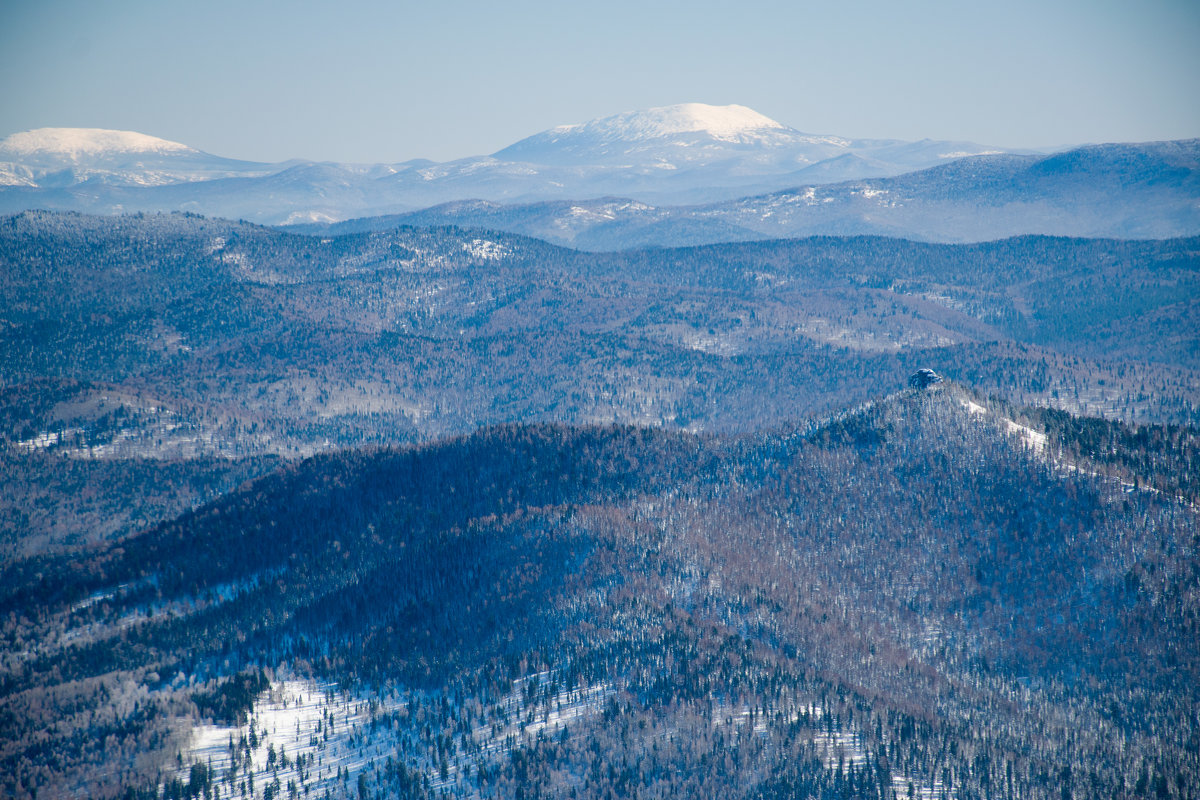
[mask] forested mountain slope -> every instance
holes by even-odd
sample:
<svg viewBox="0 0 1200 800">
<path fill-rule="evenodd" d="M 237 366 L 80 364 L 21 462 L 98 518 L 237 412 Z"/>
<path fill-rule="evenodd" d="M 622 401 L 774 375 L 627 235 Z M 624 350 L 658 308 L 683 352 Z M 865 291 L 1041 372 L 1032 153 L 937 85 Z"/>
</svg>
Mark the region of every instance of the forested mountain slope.
<svg viewBox="0 0 1200 800">
<path fill-rule="evenodd" d="M 1132 419 L 1192 420 L 1196 411 L 1198 243 L 1192 239 L 1151 242 L 1025 238 L 976 245 L 940 246 L 877 238 L 824 238 L 596 255 L 562 249 L 521 237 L 446 229 L 411 229 L 328 238 L 289 235 L 254 226 L 185 216 L 104 218 L 28 213 L 0 221 L 4 329 L 0 330 L 0 361 L 8 388 L 48 379 L 86 382 L 109 400 L 89 404 L 75 383 L 69 408 L 33 388 L 43 406 L 22 410 L 24 391 L 7 392 L 4 436 L 24 443 L 48 433 L 56 445 L 108 452 L 306 452 L 333 443 L 418 439 L 507 420 L 638 421 L 704 429 L 744 429 L 865 399 L 868 382 L 883 376 L 902 382 L 916 361 L 1013 399 Z"/>
<path fill-rule="evenodd" d="M 98 798 L 158 784 L 172 793 L 314 792 L 364 796 L 785 797 L 800 796 L 1193 797 L 1196 781 L 1200 552 L 1195 510 L 1167 491 L 1127 486 L 1085 455 L 1026 432 L 1003 408 L 954 386 L 905 392 L 812 426 L 735 438 L 626 427 L 503 426 L 419 447 L 321 455 L 283 468 L 203 508 L 108 548 L 10 563 L 0 576 L 3 637 L 0 719 L 5 794 L 85 792 Z"/>
</svg>

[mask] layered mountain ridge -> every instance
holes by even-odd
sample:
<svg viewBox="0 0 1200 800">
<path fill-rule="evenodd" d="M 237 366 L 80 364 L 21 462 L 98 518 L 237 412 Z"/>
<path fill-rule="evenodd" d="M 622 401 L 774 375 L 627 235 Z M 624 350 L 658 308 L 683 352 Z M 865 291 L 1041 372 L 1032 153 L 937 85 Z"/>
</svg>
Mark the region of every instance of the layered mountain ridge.
<svg viewBox="0 0 1200 800">
<path fill-rule="evenodd" d="M 338 449 L 425 442 L 508 421 L 615 422 L 707 433 L 743 434 L 861 402 L 924 366 L 1008 401 L 1139 423 L 1197 425 L 1200 239 L 1128 242 L 1030 237 L 973 245 L 937 245 L 868 237 L 773 241 L 606 254 L 583 253 L 516 235 L 454 228 L 397 228 L 374 233 L 310 236 L 191 215 L 92 217 L 47 211 L 0 218 L 0 470 L 7 490 L 0 499 L 0 558 L 111 541 L 285 460 Z M 170 474 L 169 490 L 151 478 Z"/>
<path fill-rule="evenodd" d="M 463 200 L 413 212 L 301 228 L 308 231 L 345 232 L 384 229 L 392 225 L 456 225 L 519 233 L 567 246 L 599 251 L 651 246 L 668 247 L 821 235 L 882 235 L 941 242 L 983 241 L 1028 233 L 1126 238 L 1163 238 L 1200 232 L 1200 139 L 1167 142 L 1097 145 L 1050 155 L 980 155 L 893 177 L 808 185 L 772 193 L 695 206 L 654 205 L 625 198 L 510 204 Z"/>
<path fill-rule="evenodd" d="M 874 141 L 804 134 L 742 106 L 714 106 L 690 103 L 621 114 L 578 124 L 560 126 L 522 140 L 493 154 L 439 163 L 424 161 L 371 165 L 288 162 L 274 165 L 235 161 L 136 133 L 87 129 L 44 129 L 11 135 L 0 146 L 0 210 L 15 211 L 38 207 L 97 212 L 183 210 L 270 223 L 334 220 L 420 208 L 447 201 L 479 198 L 497 201 L 630 195 L 655 201 L 690 202 L 730 198 L 752 191 L 793 186 L 802 171 L 818 181 L 896 174 L 970 154 L 996 151 L 971 143 Z M 278 179 L 287 171 L 293 171 L 285 188 Z"/>
<path fill-rule="evenodd" d="M 628 113 L 550 129 L 489 155 L 441 163 L 425 161 L 368 165 L 304 162 L 261 164 L 215 157 L 183 145 L 125 132 L 51 128 L 13 135 L 0 145 L 0 212 L 44 208 L 105 213 L 178 210 L 273 224 L 312 225 L 348 224 L 330 230 L 368 230 L 396 224 L 479 226 L 534 236 L 559 244 L 593 250 L 688 245 L 796 236 L 869 234 L 948 242 L 977 241 L 1027 234 L 1163 239 L 1200 233 L 1200 140 L 1087 146 L 1049 155 L 1009 152 L 968 142 L 867 140 L 805 134 L 742 106 L 711 106 L 693 103 Z"/>
</svg>

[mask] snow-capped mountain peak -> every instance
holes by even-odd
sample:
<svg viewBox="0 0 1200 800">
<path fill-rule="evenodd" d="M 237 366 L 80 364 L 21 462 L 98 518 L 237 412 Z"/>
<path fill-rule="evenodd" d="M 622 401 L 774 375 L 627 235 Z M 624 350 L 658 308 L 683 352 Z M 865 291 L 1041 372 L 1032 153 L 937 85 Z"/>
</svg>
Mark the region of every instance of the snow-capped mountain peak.
<svg viewBox="0 0 1200 800">
<path fill-rule="evenodd" d="M 608 140 L 640 141 L 687 133 L 705 133 L 718 140 L 735 141 L 763 131 L 784 130 L 785 126 L 749 108 L 739 105 L 716 106 L 700 103 L 685 103 L 619 114 L 583 123 L 556 127 L 549 133 L 556 134 L 581 133 Z"/>
<path fill-rule="evenodd" d="M 14 134 L 0 141 L 0 153 L 23 157 L 36 156 L 52 156 L 73 160 L 85 157 L 112 155 L 195 153 L 199 152 L 183 144 L 135 132 L 90 128 L 41 128 Z"/>
<path fill-rule="evenodd" d="M 742 105 L 717 106 L 700 103 L 687 103 L 622 113 L 585 122 L 552 128 L 520 141 L 494 154 L 497 159 L 540 164 L 605 165 L 655 171 L 683 169 L 748 157 L 755 162 L 784 159 L 793 169 L 842 152 L 851 142 L 835 137 L 809 136 Z M 762 163 L 746 164 L 750 172 L 762 172 Z"/>
<path fill-rule="evenodd" d="M 158 186 L 238 176 L 263 175 L 279 171 L 280 166 L 243 162 L 211 155 L 187 145 L 136 132 L 93 128 L 41 128 L 14 134 L 0 141 L 0 185 L 64 189 L 84 182 L 120 186 Z"/>
</svg>

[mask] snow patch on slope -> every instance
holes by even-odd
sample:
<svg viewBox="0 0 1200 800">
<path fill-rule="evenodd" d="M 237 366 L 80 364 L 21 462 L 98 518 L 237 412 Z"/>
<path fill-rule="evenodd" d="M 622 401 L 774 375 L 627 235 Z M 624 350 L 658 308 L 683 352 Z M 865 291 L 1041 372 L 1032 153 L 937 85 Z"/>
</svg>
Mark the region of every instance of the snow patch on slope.
<svg viewBox="0 0 1200 800">
<path fill-rule="evenodd" d="M 1002 150 L 988 149 L 983 150 L 969 151 L 962 150 L 942 153 L 938 153 L 938 158 L 945 159 L 956 159 L 968 157 L 988 155 L 997 155 L 1005 153 Z"/>
<path fill-rule="evenodd" d="M 37 185 L 32 176 L 31 171 L 27 168 L 17 164 L 7 163 L 0 163 L 0 187 L 7 186 L 18 186 L 33 187 Z"/>
<path fill-rule="evenodd" d="M 1047 440 L 1046 434 L 1035 431 L 1012 420 L 1005 417 L 998 417 L 999 421 L 1003 424 L 1009 433 L 1015 435 L 1021 440 L 1022 444 L 1036 454 L 1041 455 L 1046 454 Z M 971 414 L 981 416 L 989 415 L 988 409 L 970 400 L 964 400 L 963 404 Z"/>
<path fill-rule="evenodd" d="M 231 726 L 202 721 L 191 730 L 186 754 L 181 757 L 178 778 L 186 780 L 192 764 L 206 764 L 224 796 L 245 796 L 251 784 L 277 797 L 290 786 L 289 796 L 345 796 L 360 775 L 370 777 L 394 759 L 419 776 L 426 787 L 441 796 L 482 796 L 470 775 L 475 768 L 505 763 L 516 749 L 530 746 L 541 738 L 588 721 L 602 712 L 604 702 L 615 694 L 615 688 L 606 683 L 568 688 L 557 686 L 555 673 L 543 672 L 513 681 L 512 692 L 486 705 L 479 723 L 468 731 L 460 730 L 449 749 L 443 749 L 443 729 L 429 727 L 423 709 L 432 706 L 438 695 L 389 685 L 374 692 L 350 692 L 331 683 L 291 677 L 273 682 L 269 690 L 256 700 L 245 724 Z"/>
<path fill-rule="evenodd" d="M 502 244 L 488 240 L 476 238 L 469 242 L 463 242 L 461 246 L 465 252 L 478 259 L 483 260 L 499 261 L 511 254 L 511 249 Z"/>
</svg>

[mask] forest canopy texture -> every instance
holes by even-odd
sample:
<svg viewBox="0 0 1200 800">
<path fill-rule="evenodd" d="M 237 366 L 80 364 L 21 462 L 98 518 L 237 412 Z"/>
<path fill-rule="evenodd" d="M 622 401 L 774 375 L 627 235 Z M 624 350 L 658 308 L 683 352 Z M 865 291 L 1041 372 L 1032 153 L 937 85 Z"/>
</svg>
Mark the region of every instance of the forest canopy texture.
<svg viewBox="0 0 1200 800">
<path fill-rule="evenodd" d="M 100 217 L 32 212 L 0 219 L 0 795 L 18 797 L 804 798 L 1195 798 L 1200 781 L 1200 473 L 1197 240 L 1123 241 L 1029 237 L 972 245 L 938 245 L 872 237 L 835 237 L 589 254 L 495 231 L 408 227 L 339 236 L 303 235 L 187 215 Z M 921 368 L 945 379 L 908 381 Z"/>
</svg>

